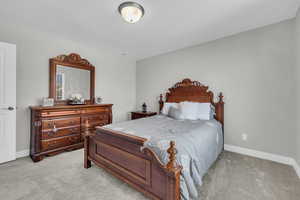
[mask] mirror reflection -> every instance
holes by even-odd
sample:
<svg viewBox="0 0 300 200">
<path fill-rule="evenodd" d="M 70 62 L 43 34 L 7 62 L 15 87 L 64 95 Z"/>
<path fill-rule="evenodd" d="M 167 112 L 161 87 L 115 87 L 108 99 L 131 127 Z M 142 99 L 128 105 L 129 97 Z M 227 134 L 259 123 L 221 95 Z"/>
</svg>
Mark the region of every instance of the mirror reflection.
<svg viewBox="0 0 300 200">
<path fill-rule="evenodd" d="M 80 96 L 84 99 L 86 100 L 90 99 L 90 71 L 88 70 L 80 69 L 67 66 L 57 65 L 56 76 L 56 94 L 57 100 L 67 100 L 75 96 Z"/>
</svg>

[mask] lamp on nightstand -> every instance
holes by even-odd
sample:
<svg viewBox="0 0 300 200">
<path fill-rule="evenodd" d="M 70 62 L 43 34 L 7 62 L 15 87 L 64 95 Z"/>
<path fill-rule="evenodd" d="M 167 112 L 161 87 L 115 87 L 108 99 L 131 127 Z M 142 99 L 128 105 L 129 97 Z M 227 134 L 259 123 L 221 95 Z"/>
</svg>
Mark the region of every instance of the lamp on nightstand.
<svg viewBox="0 0 300 200">
<path fill-rule="evenodd" d="M 142 110 L 145 114 L 147 111 L 147 107 L 146 103 L 143 103 L 142 108 Z"/>
</svg>

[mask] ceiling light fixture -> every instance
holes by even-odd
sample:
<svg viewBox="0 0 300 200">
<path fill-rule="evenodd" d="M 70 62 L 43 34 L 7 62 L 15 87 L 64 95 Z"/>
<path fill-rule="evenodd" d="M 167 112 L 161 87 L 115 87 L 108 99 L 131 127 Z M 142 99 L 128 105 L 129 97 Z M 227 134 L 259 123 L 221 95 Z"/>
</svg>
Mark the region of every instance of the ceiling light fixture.
<svg viewBox="0 0 300 200">
<path fill-rule="evenodd" d="M 125 2 L 121 4 L 120 3 L 119 9 L 118 7 L 119 12 L 124 20 L 129 23 L 135 23 L 139 21 L 143 16 L 145 11 L 144 12 L 144 8 L 139 4 L 134 2 Z"/>
</svg>

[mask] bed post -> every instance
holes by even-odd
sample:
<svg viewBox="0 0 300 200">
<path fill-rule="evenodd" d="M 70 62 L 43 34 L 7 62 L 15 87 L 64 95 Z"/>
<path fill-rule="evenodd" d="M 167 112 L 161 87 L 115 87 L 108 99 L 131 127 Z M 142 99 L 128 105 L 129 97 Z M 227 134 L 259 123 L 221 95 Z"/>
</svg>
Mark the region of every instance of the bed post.
<svg viewBox="0 0 300 200">
<path fill-rule="evenodd" d="M 216 119 L 221 122 L 221 123 L 223 126 L 224 128 L 224 104 L 222 91 L 219 95 L 219 100 L 216 104 Z"/>
<path fill-rule="evenodd" d="M 161 113 L 164 103 L 163 99 L 163 95 L 161 94 L 160 93 L 159 107 L 159 113 Z"/>
<path fill-rule="evenodd" d="M 170 146 L 167 150 L 168 155 L 169 153 L 169 162 L 167 164 L 167 169 L 171 171 L 175 168 L 176 168 L 176 157 L 177 151 L 175 147 L 175 142 L 173 141 L 170 142 Z"/>
<path fill-rule="evenodd" d="M 166 166 L 167 170 L 173 175 L 168 177 L 167 197 L 167 200 L 179 200 L 181 199 L 180 194 L 180 176 L 182 168 L 182 167 L 177 165 L 176 160 L 177 149 L 175 147 L 175 142 L 173 141 L 170 142 L 170 146 L 167 151 L 167 152 L 169 155 L 169 161 Z"/>
<path fill-rule="evenodd" d="M 216 116 L 216 120 L 217 120 L 222 124 L 223 136 L 223 150 L 224 148 L 224 142 L 225 144 L 224 137 L 224 104 L 225 104 L 223 100 L 223 96 L 222 91 L 219 95 L 219 100 L 215 105 Z"/>
<path fill-rule="evenodd" d="M 85 123 L 84 130 L 85 128 L 84 135 L 84 168 L 86 168 L 86 169 L 91 167 L 91 162 L 88 158 L 89 154 L 89 139 L 90 135 L 89 128 L 90 126 L 88 120 L 86 120 Z"/>
</svg>

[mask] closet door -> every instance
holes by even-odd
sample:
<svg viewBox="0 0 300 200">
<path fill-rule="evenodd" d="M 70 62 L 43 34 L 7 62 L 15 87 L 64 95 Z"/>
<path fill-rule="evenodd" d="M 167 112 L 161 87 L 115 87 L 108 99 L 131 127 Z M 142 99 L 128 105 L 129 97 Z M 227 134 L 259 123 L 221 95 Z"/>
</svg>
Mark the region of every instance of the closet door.
<svg viewBox="0 0 300 200">
<path fill-rule="evenodd" d="M 14 45 L 0 42 L 0 163 L 10 161 L 16 159 L 16 46 Z"/>
</svg>

